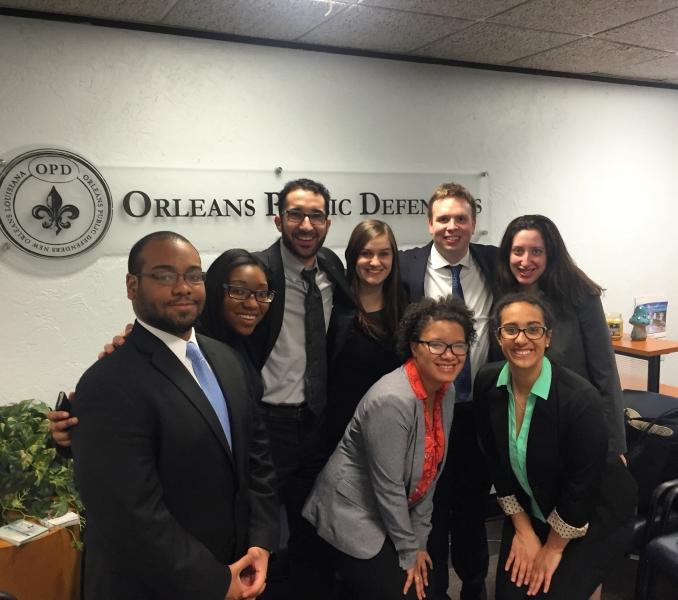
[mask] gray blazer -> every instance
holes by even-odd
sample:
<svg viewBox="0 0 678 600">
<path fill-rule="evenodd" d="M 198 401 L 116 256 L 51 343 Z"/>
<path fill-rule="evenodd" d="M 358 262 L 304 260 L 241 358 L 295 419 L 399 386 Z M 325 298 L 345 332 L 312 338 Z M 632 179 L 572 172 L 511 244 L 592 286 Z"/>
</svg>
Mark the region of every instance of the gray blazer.
<svg viewBox="0 0 678 600">
<path fill-rule="evenodd" d="M 623 397 L 614 352 L 611 344 L 605 316 L 600 296 L 596 295 L 585 296 L 573 309 L 564 309 L 554 320 L 552 341 L 546 356 L 561 366 L 567 367 L 589 381 L 598 391 L 600 395 L 608 434 L 608 451 L 616 455 L 626 452 L 626 445 L 623 415 Z"/>
<path fill-rule="evenodd" d="M 412 507 L 408 507 L 408 495 L 418 484 L 423 473 L 425 438 L 425 420 L 422 402 L 415 397 L 403 366 L 381 378 L 370 388 L 361 401 L 339 444 L 317 479 L 303 510 L 303 516 L 315 526 L 320 536 L 337 549 L 356 558 L 370 559 L 379 552 L 387 534 L 394 544 L 399 556 L 399 564 L 404 569 L 413 568 L 417 550 L 426 548 L 430 525 L 434 487 L 441 469 L 424 497 Z M 442 408 L 443 426 L 446 437 L 450 430 L 454 404 L 454 386 L 450 385 L 443 399 Z M 446 438 L 445 457 L 448 448 Z"/>
</svg>

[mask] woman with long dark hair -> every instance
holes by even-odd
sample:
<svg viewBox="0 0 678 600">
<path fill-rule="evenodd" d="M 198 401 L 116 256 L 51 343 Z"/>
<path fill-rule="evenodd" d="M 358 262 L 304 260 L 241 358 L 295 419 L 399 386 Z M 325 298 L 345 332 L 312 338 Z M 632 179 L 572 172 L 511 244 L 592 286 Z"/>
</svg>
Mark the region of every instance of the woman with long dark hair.
<svg viewBox="0 0 678 600">
<path fill-rule="evenodd" d="M 395 343 L 398 324 L 408 303 L 406 293 L 401 284 L 396 241 L 390 226 L 380 220 L 365 220 L 356 225 L 350 237 L 345 253 L 348 281 L 355 295 L 357 308 L 351 309 L 335 306 L 328 332 L 328 390 L 327 413 L 328 441 L 329 451 L 333 450 L 343 433 L 359 401 L 365 393 L 379 378 L 403 363 L 395 349 Z"/>
<path fill-rule="evenodd" d="M 608 438 L 608 451 L 619 455 L 626 451 L 621 388 L 613 350 L 601 301 L 602 288 L 590 278 L 577 266 L 567 250 L 561 235 L 553 221 L 543 215 L 524 215 L 510 222 L 502 238 L 499 251 L 500 257 L 497 267 L 498 289 L 494 297 L 499 298 L 506 293 L 524 291 L 544 297 L 556 312 L 553 341 L 546 355 L 559 364 L 572 370 L 589 381 L 600 393 Z"/>
</svg>

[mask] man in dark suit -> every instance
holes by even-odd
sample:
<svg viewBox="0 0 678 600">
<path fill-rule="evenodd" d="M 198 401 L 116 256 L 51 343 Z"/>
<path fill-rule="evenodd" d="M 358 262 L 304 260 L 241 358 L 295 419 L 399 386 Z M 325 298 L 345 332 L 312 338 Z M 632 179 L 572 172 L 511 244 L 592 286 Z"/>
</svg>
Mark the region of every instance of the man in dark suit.
<svg viewBox="0 0 678 600">
<path fill-rule="evenodd" d="M 440 185 L 433 193 L 428 206 L 428 228 L 433 240 L 429 244 L 400 253 L 401 278 L 409 290 L 410 301 L 419 301 L 423 296 L 438 297 L 450 294 L 460 295 L 470 309 L 474 311 L 478 340 L 469 353 L 470 368 L 459 376 L 455 384 L 457 396 L 447 461 L 436 488 L 432 524 L 428 547 L 433 563 L 432 597 L 436 600 L 447 598 L 446 592 L 449 584 L 448 569 L 448 552 L 455 570 L 462 581 L 461 600 L 479 600 L 485 596 L 484 582 L 487 572 L 489 559 L 485 526 L 485 508 L 490 486 L 485 460 L 479 449 L 471 402 L 473 376 L 496 350 L 492 345 L 488 328 L 493 299 L 492 290 L 498 251 L 497 247 L 470 243 L 475 230 L 477 206 L 472 194 L 461 185 L 449 183 Z"/>
<path fill-rule="evenodd" d="M 275 548 L 279 534 L 273 470 L 265 430 L 254 409 L 250 385 L 238 356 L 225 344 L 194 334 L 193 325 L 205 302 L 204 277 L 198 252 L 186 239 L 172 232 L 156 232 L 141 239 L 130 251 L 126 285 L 137 319 L 125 345 L 88 368 L 77 386 L 73 412 L 80 424 L 71 431 L 76 479 L 87 513 L 85 587 L 87 597 L 98 600 L 197 600 L 237 600 L 259 596 L 265 585 L 269 552 Z"/>
<path fill-rule="evenodd" d="M 272 453 L 279 481 L 280 498 L 285 506 L 290 533 L 288 545 L 291 589 L 288 597 L 313 599 L 330 597 L 334 578 L 326 545 L 317 535 L 314 529 L 300 514 L 317 475 L 329 456 L 324 418 L 326 378 L 326 332 L 333 307 L 339 304 L 353 305 L 352 294 L 345 278 L 343 265 L 337 255 L 322 246 L 331 224 L 328 217 L 330 194 L 323 184 L 307 179 L 288 182 L 280 193 L 275 224 L 282 237 L 258 255 L 270 270 L 269 284 L 277 293 L 276 299 L 267 315 L 248 340 L 261 367 L 265 390 L 260 407 L 270 436 Z M 314 326 L 311 313 L 315 313 L 318 319 Z"/>
</svg>

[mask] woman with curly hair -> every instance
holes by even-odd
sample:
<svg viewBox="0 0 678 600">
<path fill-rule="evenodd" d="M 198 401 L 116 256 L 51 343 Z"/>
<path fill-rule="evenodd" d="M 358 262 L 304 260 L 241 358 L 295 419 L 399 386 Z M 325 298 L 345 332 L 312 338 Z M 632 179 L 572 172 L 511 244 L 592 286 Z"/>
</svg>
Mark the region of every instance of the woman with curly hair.
<svg viewBox="0 0 678 600">
<path fill-rule="evenodd" d="M 433 492 L 447 452 L 447 436 L 452 420 L 455 392 L 452 383 L 461 371 L 471 344 L 475 341 L 474 319 L 462 301 L 449 296 L 438 300 L 425 299 L 408 307 L 399 327 L 398 347 L 406 361 L 404 365 L 382 377 L 362 398 L 340 442 L 317 480 L 302 514 L 316 527 L 318 534 L 335 549 L 335 566 L 352 598 L 378 600 L 424 598 L 431 561 L 426 549 L 431 517 Z"/>
</svg>

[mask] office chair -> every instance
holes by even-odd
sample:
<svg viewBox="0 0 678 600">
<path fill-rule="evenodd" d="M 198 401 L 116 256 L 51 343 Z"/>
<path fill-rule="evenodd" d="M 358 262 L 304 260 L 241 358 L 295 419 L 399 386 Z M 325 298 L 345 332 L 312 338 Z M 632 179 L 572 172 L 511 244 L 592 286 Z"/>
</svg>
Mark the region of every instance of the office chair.
<svg viewBox="0 0 678 600">
<path fill-rule="evenodd" d="M 674 505 L 678 499 L 678 479 L 662 483 L 658 486 L 653 494 L 650 508 L 642 535 L 642 543 L 636 580 L 635 600 L 647 600 L 655 572 L 658 570 L 673 578 L 678 580 L 678 536 L 676 516 Z"/>
</svg>

